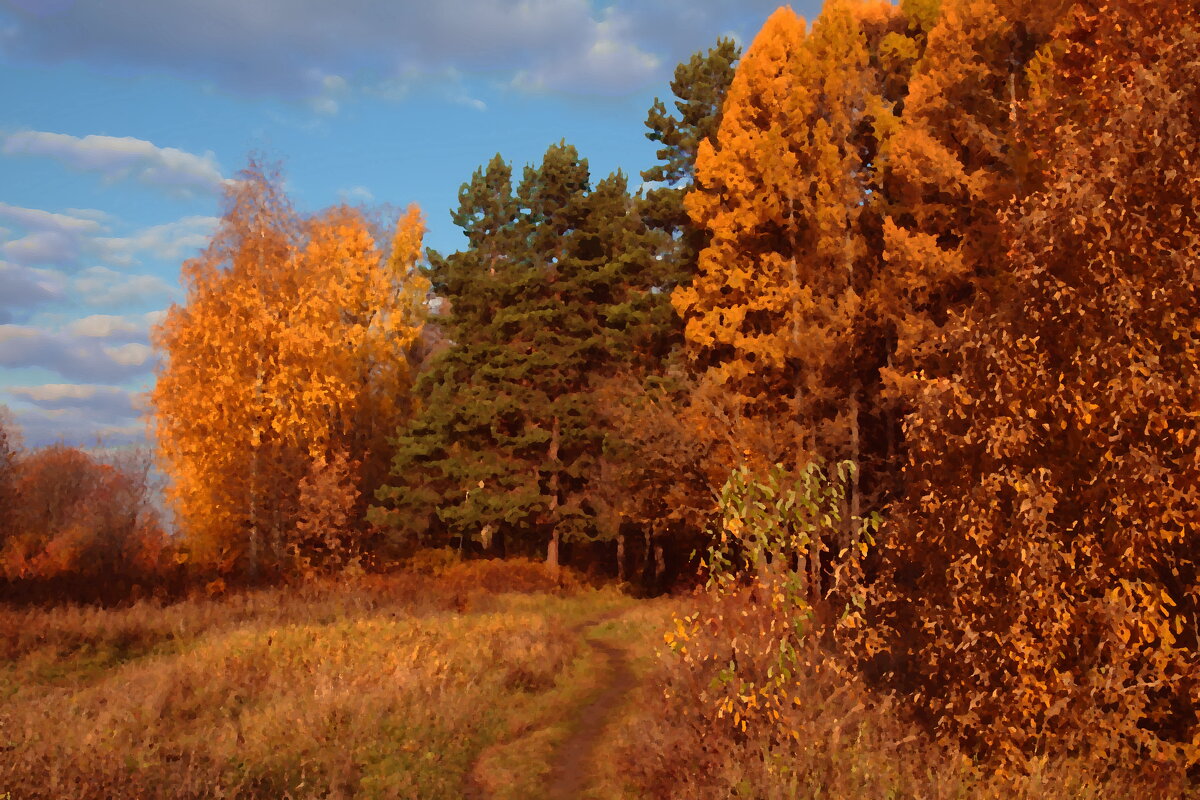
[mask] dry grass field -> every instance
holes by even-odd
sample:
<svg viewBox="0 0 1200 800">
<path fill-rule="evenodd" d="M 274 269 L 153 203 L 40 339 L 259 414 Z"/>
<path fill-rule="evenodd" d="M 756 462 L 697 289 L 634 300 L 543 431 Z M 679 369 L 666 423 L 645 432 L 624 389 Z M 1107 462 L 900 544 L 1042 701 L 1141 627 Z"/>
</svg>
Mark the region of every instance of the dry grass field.
<svg viewBox="0 0 1200 800">
<path fill-rule="evenodd" d="M 110 797 L 458 797 L 472 793 L 501 797 L 540 797 L 554 749 L 571 731 L 566 710 L 584 701 L 604 664 L 583 638 L 588 621 L 629 608 L 634 602 L 618 592 L 552 579 L 540 565 L 523 562 L 478 562 L 450 566 L 426 577 L 412 573 L 196 599 L 168 606 L 141 603 L 121 609 L 0 610 L 0 796 L 27 798 Z"/>
<path fill-rule="evenodd" d="M 682 664 L 662 643 L 672 617 L 706 602 L 703 596 L 635 600 L 614 587 L 592 588 L 567 572 L 556 579 L 541 564 L 524 561 L 473 561 L 427 556 L 413 568 L 389 574 L 197 597 L 167 605 L 144 601 L 125 607 L 0 608 L 0 798 L 416 798 L 637 800 L 641 798 L 871 798 L 1100 800 L 1104 798 L 1200 796 L 1184 776 L 1154 766 L 1046 756 L 1027 773 L 1000 774 L 906 722 L 896 704 L 813 658 L 811 671 L 797 677 L 802 704 L 790 719 L 796 736 L 782 742 L 767 728 L 743 733 L 703 712 L 712 677 Z"/>
</svg>

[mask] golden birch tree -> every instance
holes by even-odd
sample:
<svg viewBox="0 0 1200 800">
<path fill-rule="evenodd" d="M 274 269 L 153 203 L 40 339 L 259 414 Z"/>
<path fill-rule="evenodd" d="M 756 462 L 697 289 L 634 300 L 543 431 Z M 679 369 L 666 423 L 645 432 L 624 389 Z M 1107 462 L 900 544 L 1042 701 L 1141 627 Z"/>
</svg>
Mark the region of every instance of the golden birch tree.
<svg viewBox="0 0 1200 800">
<path fill-rule="evenodd" d="M 171 478 L 169 496 L 197 560 L 227 570 L 240 566 L 248 575 L 287 570 L 300 506 L 300 484 L 316 461 L 329 464 L 341 453 L 364 467 L 350 482 L 359 496 L 373 490 L 387 460 L 385 437 L 407 410 L 408 351 L 420 334 L 425 281 L 414 271 L 424 225 L 414 208 L 400 221 L 389 256 L 378 247 L 361 212 L 339 207 L 304 220 L 292 210 L 275 177 L 253 161 L 229 191 L 226 213 L 208 249 L 183 267 L 188 302 L 172 308 L 156 332 L 156 345 L 166 355 L 152 399 L 156 410 L 156 437 L 164 469 Z"/>
</svg>

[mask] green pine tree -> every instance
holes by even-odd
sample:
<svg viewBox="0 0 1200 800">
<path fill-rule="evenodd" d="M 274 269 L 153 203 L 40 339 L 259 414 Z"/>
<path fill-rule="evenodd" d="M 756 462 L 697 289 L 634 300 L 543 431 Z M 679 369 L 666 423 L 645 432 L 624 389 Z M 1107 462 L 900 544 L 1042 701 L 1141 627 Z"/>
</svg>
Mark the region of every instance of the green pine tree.
<svg viewBox="0 0 1200 800">
<path fill-rule="evenodd" d="M 683 205 L 683 197 L 691 187 L 696 158 L 701 142 L 707 139 L 715 143 L 723 104 L 742 50 L 731 39 L 720 38 L 714 47 L 694 53 L 689 60 L 676 66 L 671 86 L 676 114 L 670 114 L 663 100 L 656 98 L 645 121 L 646 137 L 660 146 L 656 153 L 659 162 L 641 173 L 642 180 L 660 185 L 646 191 L 641 204 L 641 212 L 648 225 L 662 235 L 665 288 L 668 292 L 678 284 L 688 282 L 695 271 L 698 253 L 707 243 L 707 235 L 690 222 Z"/>
<path fill-rule="evenodd" d="M 448 256 L 431 253 L 431 281 L 442 305 L 436 318 L 450 344 L 434 361 L 420 384 L 424 410 L 397 436 L 392 485 L 379 492 L 374 518 L 407 536 L 460 544 L 473 537 L 499 552 L 544 553 L 556 563 L 561 542 L 604 536 L 589 489 L 606 438 L 596 408 L 595 383 L 655 351 L 654 318 L 663 314 L 663 301 L 645 285 L 656 261 L 622 175 L 609 176 L 592 188 L 587 163 L 567 144 L 551 146 L 539 167 L 528 167 L 514 192 L 511 169 L 498 157 L 463 186 L 454 219 L 469 240 L 466 249 Z"/>
</svg>

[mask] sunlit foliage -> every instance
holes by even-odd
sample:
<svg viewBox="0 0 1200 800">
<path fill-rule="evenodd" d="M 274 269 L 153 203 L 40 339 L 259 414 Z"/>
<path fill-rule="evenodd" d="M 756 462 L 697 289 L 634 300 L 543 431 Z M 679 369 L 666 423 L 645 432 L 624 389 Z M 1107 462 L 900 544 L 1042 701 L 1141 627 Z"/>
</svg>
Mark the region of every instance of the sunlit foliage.
<svg viewBox="0 0 1200 800">
<path fill-rule="evenodd" d="M 372 492 L 384 469 L 386 439 L 408 412 L 408 351 L 420 334 L 426 282 L 413 268 L 420 255 L 422 222 L 415 208 L 401 219 L 389 254 L 379 245 L 361 211 L 338 207 L 305 219 L 296 214 L 281 190 L 280 179 L 253 161 L 229 190 L 225 215 L 207 250 L 184 266 L 187 303 L 172 308 L 156 332 L 156 343 L 166 358 L 152 395 L 160 453 L 171 482 L 168 493 L 194 556 L 201 562 L 248 573 L 287 571 L 301 505 L 301 481 L 317 465 L 344 451 L 361 472 L 345 479 L 359 491 Z"/>
</svg>

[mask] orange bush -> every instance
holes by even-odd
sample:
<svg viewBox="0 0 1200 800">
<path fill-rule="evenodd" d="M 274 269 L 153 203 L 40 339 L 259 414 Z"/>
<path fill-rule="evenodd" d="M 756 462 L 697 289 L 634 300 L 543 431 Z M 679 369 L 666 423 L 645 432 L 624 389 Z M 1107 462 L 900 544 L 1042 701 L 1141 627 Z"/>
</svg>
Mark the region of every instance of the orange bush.
<svg viewBox="0 0 1200 800">
<path fill-rule="evenodd" d="M 174 550 L 152 505 L 147 480 L 149 461 L 143 454 L 117 455 L 105 462 L 75 448 L 55 445 L 26 454 L 15 461 L 9 533 L 0 550 L 0 574 L 12 585 L 27 582 L 56 581 L 64 585 L 72 582 L 103 594 L 104 584 L 155 583 L 173 562 Z"/>
</svg>

